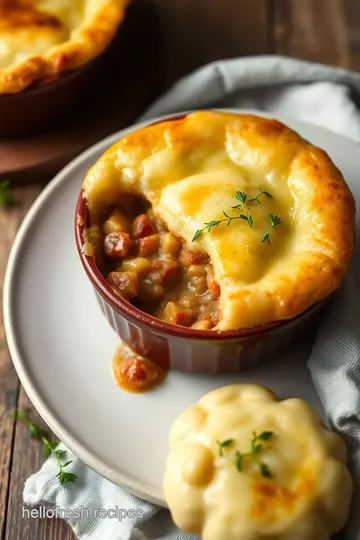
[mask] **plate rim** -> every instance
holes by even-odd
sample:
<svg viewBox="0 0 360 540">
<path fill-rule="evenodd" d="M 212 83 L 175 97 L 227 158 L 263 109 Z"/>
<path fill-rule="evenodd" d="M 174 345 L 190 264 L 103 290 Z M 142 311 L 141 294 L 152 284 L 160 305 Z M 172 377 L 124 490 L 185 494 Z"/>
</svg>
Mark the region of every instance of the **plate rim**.
<svg viewBox="0 0 360 540">
<path fill-rule="evenodd" d="M 10 252 L 5 273 L 3 295 L 3 312 L 5 333 L 10 355 L 18 377 L 33 405 L 48 426 L 63 443 L 85 464 L 111 482 L 130 493 L 140 498 L 144 499 L 161 507 L 167 508 L 162 490 L 144 482 L 123 471 L 116 470 L 102 460 L 96 457 L 58 420 L 56 413 L 40 394 L 26 364 L 26 356 L 22 354 L 20 345 L 17 340 L 15 326 L 15 310 L 13 306 L 13 292 L 15 283 L 14 279 L 22 251 L 22 246 L 41 212 L 42 208 L 61 185 L 71 178 L 71 174 L 85 161 L 90 158 L 96 153 L 104 151 L 120 137 L 125 135 L 150 123 L 181 114 L 186 114 L 192 111 L 183 111 L 146 119 L 118 131 L 93 145 L 67 164 L 49 183 L 39 195 L 29 209 L 18 230 Z M 355 151 L 359 151 L 360 144 L 354 140 L 327 128 L 289 116 L 273 114 L 266 111 L 236 108 L 206 109 L 211 110 L 255 115 L 278 119 L 285 124 L 293 122 L 321 132 L 327 132 L 353 146 Z"/>
</svg>

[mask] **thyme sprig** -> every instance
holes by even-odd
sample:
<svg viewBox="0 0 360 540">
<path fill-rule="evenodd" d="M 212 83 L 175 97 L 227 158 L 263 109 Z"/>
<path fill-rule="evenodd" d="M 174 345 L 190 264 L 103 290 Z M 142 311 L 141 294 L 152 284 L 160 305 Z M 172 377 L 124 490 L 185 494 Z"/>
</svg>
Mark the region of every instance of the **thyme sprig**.
<svg viewBox="0 0 360 540">
<path fill-rule="evenodd" d="M 263 190 L 259 186 L 259 192 L 256 197 L 247 200 L 247 196 L 245 192 L 236 191 L 236 195 L 235 196 L 241 203 L 240 205 L 236 205 L 231 208 L 235 209 L 238 209 L 245 205 L 250 203 L 255 202 L 258 204 L 261 204 L 260 198 L 263 194 L 264 195 L 269 198 L 273 198 L 273 196 L 268 192 Z"/>
<path fill-rule="evenodd" d="M 231 207 L 232 210 L 240 210 L 240 214 L 235 216 L 231 216 L 224 211 L 222 212 L 225 218 L 218 220 L 213 220 L 209 222 L 205 222 L 203 228 L 196 231 L 192 239 L 194 241 L 201 237 L 204 232 L 210 232 L 213 227 L 216 227 L 225 222 L 228 227 L 232 222 L 232 221 L 240 219 L 246 221 L 249 227 L 253 228 L 254 221 L 249 209 L 249 204 L 254 203 L 261 204 L 260 197 L 265 196 L 269 198 L 274 198 L 270 193 L 259 188 L 259 191 L 255 198 L 248 199 L 246 193 L 241 191 L 236 191 L 235 197 L 239 203 Z M 277 216 L 269 215 L 273 219 L 278 220 L 275 224 L 271 225 L 268 231 L 265 233 L 261 242 L 267 240 L 270 244 L 269 235 L 270 237 L 270 232 L 273 227 L 282 223 L 281 219 Z M 273 223 L 271 219 L 269 223 Z"/>
<path fill-rule="evenodd" d="M 251 216 L 245 216 L 245 214 L 242 214 L 238 216 L 229 216 L 224 210 L 223 212 L 223 216 L 224 214 L 225 218 L 220 220 L 214 220 L 210 222 L 205 223 L 205 225 L 203 229 L 197 230 L 192 240 L 193 241 L 197 240 L 203 233 L 205 231 L 210 232 L 211 229 L 225 222 L 226 222 L 228 227 L 232 221 L 235 220 L 239 219 L 243 219 L 247 220 L 250 227 L 252 229 L 253 221 Z"/>
<path fill-rule="evenodd" d="M 270 214 L 269 218 L 270 222 L 270 226 L 268 230 L 265 232 L 261 241 L 262 243 L 266 241 L 271 244 L 270 239 L 270 235 L 271 231 L 274 227 L 279 225 L 282 224 L 282 221 L 280 217 L 279 216 L 275 216 L 272 214 Z"/>
<path fill-rule="evenodd" d="M 53 454 L 59 467 L 59 471 L 56 476 L 60 484 L 64 485 L 75 481 L 79 477 L 74 473 L 64 470 L 67 467 L 72 463 L 72 460 L 64 462 L 62 460 L 66 455 L 66 451 L 58 449 L 57 448 L 59 441 L 50 441 L 46 432 L 39 426 L 31 422 L 28 418 L 25 411 L 23 409 L 15 410 L 15 418 L 25 423 L 29 429 L 30 438 L 33 439 L 41 440 L 44 446 L 43 451 L 43 457 L 46 458 Z"/>
<path fill-rule="evenodd" d="M 253 201 L 257 200 L 258 204 L 259 203 L 261 202 L 257 199 L 251 199 L 247 202 L 247 196 L 245 192 L 237 191 L 236 190 L 235 197 L 241 203 L 231 207 L 232 209 L 241 210 L 245 213 L 239 216 L 240 219 L 243 219 L 247 221 L 250 228 L 254 227 L 253 226 L 253 219 L 247 207 L 248 204 Z"/>
<path fill-rule="evenodd" d="M 260 460 L 260 454 L 267 449 L 265 442 L 272 438 L 274 434 L 272 431 L 263 431 L 258 435 L 253 430 L 250 451 L 242 453 L 237 449 L 234 455 L 234 463 L 238 472 L 242 472 L 247 462 L 249 461 L 258 465 L 259 471 L 262 477 L 271 479 L 272 475 L 267 464 L 261 461 Z M 232 445 L 236 441 L 233 439 L 228 439 L 222 442 L 217 441 L 219 448 L 219 453 L 220 457 L 224 457 L 223 449 Z"/>
</svg>

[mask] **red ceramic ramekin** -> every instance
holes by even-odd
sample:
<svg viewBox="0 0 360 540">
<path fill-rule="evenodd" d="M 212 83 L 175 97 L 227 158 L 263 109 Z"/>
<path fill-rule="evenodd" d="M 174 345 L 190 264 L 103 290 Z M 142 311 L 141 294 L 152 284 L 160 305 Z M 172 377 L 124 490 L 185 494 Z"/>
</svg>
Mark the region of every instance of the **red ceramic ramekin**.
<svg viewBox="0 0 360 540">
<path fill-rule="evenodd" d="M 0 95 L 0 137 L 18 137 L 38 133 L 46 129 L 51 128 L 58 122 L 63 120 L 64 116 L 72 112 L 81 99 L 99 78 L 101 69 L 107 54 L 103 53 L 92 61 L 73 71 L 61 74 L 41 81 L 18 93 Z"/>
<path fill-rule="evenodd" d="M 166 323 L 143 312 L 115 294 L 98 269 L 93 258 L 83 254 L 84 230 L 88 221 L 88 213 L 83 191 L 81 191 L 78 199 L 75 218 L 75 232 L 77 249 L 84 269 L 94 288 L 99 304 L 109 323 L 117 333 L 133 350 L 155 362 L 183 371 L 195 373 L 213 374 L 238 372 L 271 360 L 283 352 L 300 337 L 312 335 L 323 310 L 325 301 L 316 304 L 305 312 L 290 320 L 271 323 L 253 328 L 233 331 L 196 330 Z"/>
</svg>

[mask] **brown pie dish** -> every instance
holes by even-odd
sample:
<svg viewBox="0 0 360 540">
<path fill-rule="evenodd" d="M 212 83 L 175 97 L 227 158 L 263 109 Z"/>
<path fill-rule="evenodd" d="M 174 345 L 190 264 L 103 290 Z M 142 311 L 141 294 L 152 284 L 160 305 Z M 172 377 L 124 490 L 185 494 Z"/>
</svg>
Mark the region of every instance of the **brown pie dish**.
<svg viewBox="0 0 360 540">
<path fill-rule="evenodd" d="M 326 154 L 277 121 L 256 116 L 205 111 L 199 111 L 181 117 L 169 119 L 135 131 L 121 139 L 102 156 L 88 173 L 84 181 L 76 212 L 76 238 L 81 261 L 96 291 L 103 310 L 118 334 L 137 352 L 153 360 L 160 356 L 166 357 L 172 367 L 189 371 L 214 373 L 236 371 L 269 359 L 283 351 L 296 336 L 307 330 L 326 300 L 339 286 L 349 266 L 353 250 L 355 203 L 345 180 Z"/>
<path fill-rule="evenodd" d="M 9 0 L 0 3 L 0 113 L 1 119 L 0 136 L 8 136 L 19 135 L 29 131 L 36 131 L 48 124 L 51 118 L 59 117 L 79 100 L 80 96 L 92 91 L 99 72 L 99 67 L 105 57 L 104 53 L 117 34 L 124 19 L 128 0 L 57 0 L 45 3 L 40 0 Z"/>
</svg>

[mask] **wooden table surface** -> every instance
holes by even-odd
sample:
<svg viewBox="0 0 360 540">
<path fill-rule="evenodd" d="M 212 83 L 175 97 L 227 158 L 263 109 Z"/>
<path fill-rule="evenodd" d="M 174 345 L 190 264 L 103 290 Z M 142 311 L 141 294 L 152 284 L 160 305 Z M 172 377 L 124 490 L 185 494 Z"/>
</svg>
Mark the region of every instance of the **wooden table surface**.
<svg viewBox="0 0 360 540">
<path fill-rule="evenodd" d="M 153 0 L 160 14 L 163 31 L 167 83 L 198 66 L 214 59 L 246 55 L 276 53 L 329 64 L 360 71 L 360 0 L 196 0 Z M 75 538 L 71 530 L 61 519 L 22 519 L 22 492 L 25 479 L 32 473 L 38 470 L 42 462 L 40 445 L 33 441 L 29 441 L 26 427 L 13 419 L 14 410 L 19 406 L 27 409 L 32 420 L 44 425 L 29 401 L 16 375 L 7 348 L 3 325 L 1 323 L 0 376 L 0 540 L 69 540 Z M 2 286 L 9 251 L 21 220 L 41 190 L 43 185 L 34 184 L 29 186 L 14 188 L 16 204 L 15 208 L 0 210 L 0 278 Z"/>
</svg>

